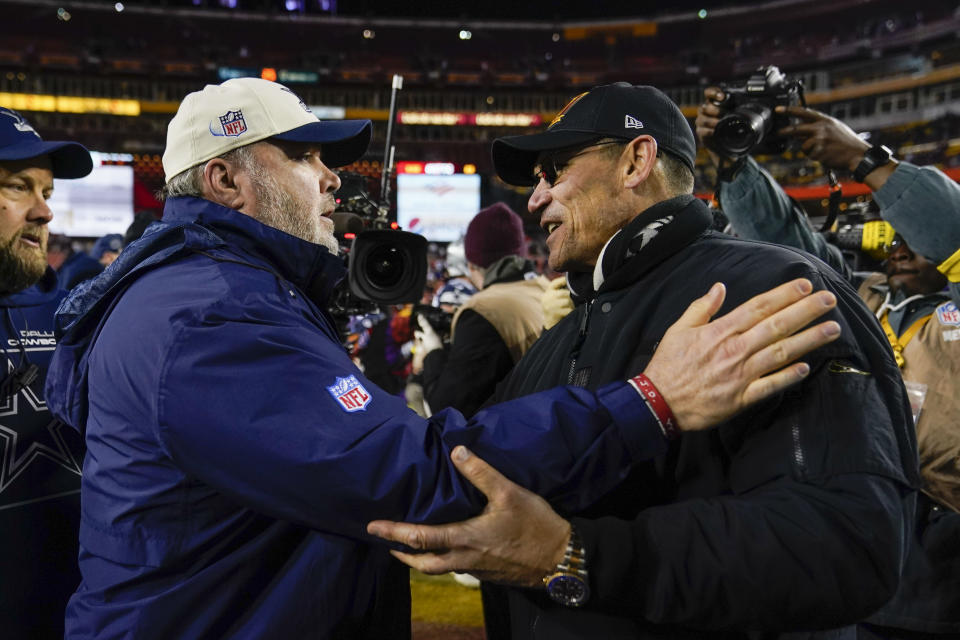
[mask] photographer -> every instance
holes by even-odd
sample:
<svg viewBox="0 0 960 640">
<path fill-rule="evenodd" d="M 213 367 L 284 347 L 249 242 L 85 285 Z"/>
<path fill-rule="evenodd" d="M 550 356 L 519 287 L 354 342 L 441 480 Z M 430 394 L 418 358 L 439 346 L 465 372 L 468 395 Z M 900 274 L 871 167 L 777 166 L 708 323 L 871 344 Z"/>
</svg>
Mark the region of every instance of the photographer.
<svg viewBox="0 0 960 640">
<path fill-rule="evenodd" d="M 496 387 L 540 334 L 544 326 L 541 299 L 548 286 L 546 278 L 536 275 L 533 264 L 525 259 L 525 237 L 521 218 L 504 203 L 497 203 L 478 212 L 468 226 L 464 241 L 470 281 L 479 289 L 455 313 L 450 332 L 451 346 L 443 349 L 434 329 L 424 318 L 420 322 L 420 345 L 425 351 L 423 374 L 425 400 L 434 413 L 451 406 L 468 416 L 476 412 L 493 393 Z"/>
<path fill-rule="evenodd" d="M 960 414 L 960 321 L 956 309 L 960 294 L 956 280 L 960 241 L 960 188 L 939 170 L 895 160 L 886 148 L 870 146 L 842 122 L 823 113 L 797 106 L 780 106 L 774 111 L 799 120 L 769 133 L 774 136 L 796 139 L 807 156 L 833 169 L 850 171 L 872 189 L 882 217 L 897 230 L 886 229 L 884 272 L 857 279 L 837 248 L 811 229 L 805 215 L 766 171 L 749 155 L 735 157 L 716 134 L 717 124 L 728 114 L 722 89 L 708 88 L 696 120 L 697 132 L 720 168 L 717 192 L 721 207 L 738 235 L 802 248 L 822 258 L 858 286 L 860 296 L 878 317 L 894 350 L 913 404 L 924 493 L 918 498 L 917 533 L 905 565 L 901 586 L 893 600 L 859 629 L 860 637 L 908 638 L 955 636 L 960 630 L 960 592 L 955 577 L 960 571 L 956 542 L 960 529 L 960 432 L 955 416 Z"/>
</svg>

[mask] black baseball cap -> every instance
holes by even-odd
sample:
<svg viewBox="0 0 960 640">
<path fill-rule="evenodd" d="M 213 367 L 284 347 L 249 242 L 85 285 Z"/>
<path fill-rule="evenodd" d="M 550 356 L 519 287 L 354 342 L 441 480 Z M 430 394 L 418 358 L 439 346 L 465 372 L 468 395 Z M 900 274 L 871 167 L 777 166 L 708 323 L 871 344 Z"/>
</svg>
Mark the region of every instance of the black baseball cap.
<svg viewBox="0 0 960 640">
<path fill-rule="evenodd" d="M 0 161 L 9 160 L 22 160 L 45 155 L 50 157 L 54 178 L 80 178 L 89 174 L 93 168 L 92 159 L 88 150 L 82 145 L 76 142 L 54 141 L 44 141 L 20 113 L 11 109 L 0 107 Z"/>
<path fill-rule="evenodd" d="M 671 153 L 693 171 L 696 152 L 696 141 L 689 123 L 676 104 L 656 87 L 619 82 L 596 87 L 573 98 L 559 113 L 543 133 L 499 138 L 493 142 L 492 157 L 495 169 L 500 177 L 509 184 L 531 186 L 537 182 L 532 173 L 539 153 L 588 143 L 601 138 L 617 138 L 629 140 L 644 134 L 652 136 L 657 142 L 659 149 Z"/>
</svg>

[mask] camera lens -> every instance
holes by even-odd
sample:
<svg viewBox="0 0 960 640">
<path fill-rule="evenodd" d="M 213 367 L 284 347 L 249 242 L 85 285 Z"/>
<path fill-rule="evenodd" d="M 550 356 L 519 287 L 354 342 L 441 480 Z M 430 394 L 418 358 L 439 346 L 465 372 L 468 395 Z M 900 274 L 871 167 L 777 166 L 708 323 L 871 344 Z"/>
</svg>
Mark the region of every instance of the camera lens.
<svg viewBox="0 0 960 640">
<path fill-rule="evenodd" d="M 747 153 L 761 142 L 771 123 L 771 112 L 769 108 L 763 105 L 749 104 L 743 106 L 720 120 L 714 130 L 714 144 L 718 151 L 727 155 L 736 156 L 741 156 Z"/>
<path fill-rule="evenodd" d="M 373 248 L 367 257 L 365 265 L 367 279 L 372 286 L 382 289 L 388 289 L 396 286 L 402 278 L 405 270 L 406 258 L 405 252 L 392 245 L 384 244 Z"/>
<path fill-rule="evenodd" d="M 349 254 L 348 280 L 350 292 L 361 300 L 385 304 L 394 304 L 419 301 L 422 297 L 426 280 L 427 264 L 427 241 L 423 236 L 398 230 L 369 230 L 357 235 L 352 244 Z"/>
</svg>

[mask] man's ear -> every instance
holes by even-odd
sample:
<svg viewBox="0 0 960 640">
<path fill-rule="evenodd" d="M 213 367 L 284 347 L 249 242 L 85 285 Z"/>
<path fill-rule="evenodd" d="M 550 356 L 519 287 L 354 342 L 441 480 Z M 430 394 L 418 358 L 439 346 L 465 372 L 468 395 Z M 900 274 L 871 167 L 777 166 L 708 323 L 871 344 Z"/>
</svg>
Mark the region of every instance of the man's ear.
<svg viewBox="0 0 960 640">
<path fill-rule="evenodd" d="M 656 164 L 657 144 L 654 138 L 648 135 L 642 135 L 631 140 L 626 146 L 621 157 L 621 165 L 623 173 L 624 186 L 629 189 L 633 189 L 645 182 Z"/>
<path fill-rule="evenodd" d="M 246 176 L 239 171 L 237 165 L 222 158 L 214 158 L 206 163 L 203 170 L 203 180 L 204 194 L 206 198 L 223 206 L 237 210 L 241 210 L 246 203 Z"/>
</svg>

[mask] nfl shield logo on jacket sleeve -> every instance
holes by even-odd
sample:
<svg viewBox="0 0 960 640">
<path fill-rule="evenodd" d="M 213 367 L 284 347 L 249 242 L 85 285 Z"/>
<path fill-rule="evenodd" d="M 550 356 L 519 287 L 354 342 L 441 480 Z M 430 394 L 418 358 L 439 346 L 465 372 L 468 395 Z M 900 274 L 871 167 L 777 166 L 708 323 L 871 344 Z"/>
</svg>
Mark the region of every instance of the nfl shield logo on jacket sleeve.
<svg viewBox="0 0 960 640">
<path fill-rule="evenodd" d="M 345 411 L 350 412 L 365 410 L 371 399 L 371 395 L 362 385 L 353 374 L 346 377 L 337 377 L 334 385 L 326 387 L 329 392 Z"/>
</svg>

